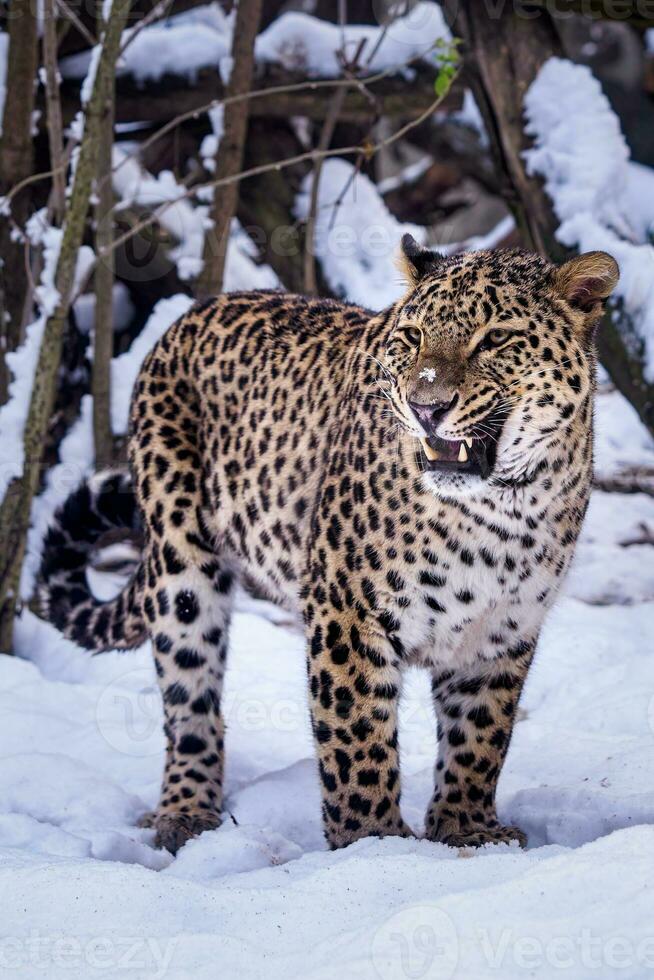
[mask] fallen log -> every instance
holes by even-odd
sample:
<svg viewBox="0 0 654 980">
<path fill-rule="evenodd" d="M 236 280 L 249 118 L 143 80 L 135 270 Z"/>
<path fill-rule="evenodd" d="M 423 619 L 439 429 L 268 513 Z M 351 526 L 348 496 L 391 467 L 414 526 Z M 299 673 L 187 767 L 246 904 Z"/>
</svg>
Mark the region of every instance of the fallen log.
<svg viewBox="0 0 654 980">
<path fill-rule="evenodd" d="M 216 68 L 203 68 L 197 72 L 192 84 L 186 75 L 166 74 L 157 81 L 143 85 L 132 75 L 126 74 L 119 76 L 116 83 L 116 124 L 147 122 L 151 126 L 158 126 L 181 115 L 206 112 L 207 104 L 224 97 L 225 89 Z M 418 116 L 427 109 L 434 98 L 435 71 L 421 64 L 413 67 L 411 80 L 399 74 L 385 77 L 369 86 L 373 101 L 356 86 L 348 89 L 340 116 L 341 121 L 365 123 L 375 114 L 410 119 Z M 335 86 L 318 79 L 307 81 L 306 76 L 271 64 L 257 74 L 256 87 L 265 94 L 250 99 L 250 117 L 288 119 L 292 117 L 304 117 L 314 121 L 323 121 L 334 96 Z M 69 125 L 79 109 L 79 79 L 65 79 L 61 86 L 62 109 L 65 125 Z M 455 83 L 441 108 L 451 110 L 461 107 L 463 90 Z M 304 84 L 301 90 L 265 93 L 267 89 Z"/>
</svg>

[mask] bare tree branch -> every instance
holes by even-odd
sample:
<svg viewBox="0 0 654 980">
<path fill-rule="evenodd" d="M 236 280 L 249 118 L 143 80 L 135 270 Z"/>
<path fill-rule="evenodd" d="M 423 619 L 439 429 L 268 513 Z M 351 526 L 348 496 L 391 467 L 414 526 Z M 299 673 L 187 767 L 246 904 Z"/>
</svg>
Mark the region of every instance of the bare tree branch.
<svg viewBox="0 0 654 980">
<path fill-rule="evenodd" d="M 65 0 L 56 0 L 56 3 L 61 12 L 79 32 L 90 46 L 93 47 L 99 42 L 94 37 L 74 11 Z"/>
<path fill-rule="evenodd" d="M 126 51 L 142 30 L 166 15 L 169 11 L 175 0 L 160 0 L 138 23 L 131 31 L 128 37 L 123 44 L 119 53 L 119 57 L 123 57 Z"/>
<path fill-rule="evenodd" d="M 372 75 L 357 77 L 333 79 L 315 79 L 270 86 L 229 97 L 213 98 L 209 101 L 196 106 L 175 116 L 139 144 L 139 153 L 143 154 L 167 134 L 187 121 L 198 118 L 212 109 L 247 100 L 276 100 L 285 95 L 293 96 L 305 93 L 310 96 L 314 93 L 343 88 L 355 88 L 365 93 L 369 113 L 371 103 L 378 106 L 379 113 L 385 108 L 384 95 L 380 97 L 367 91 L 368 87 L 382 81 L 400 77 L 404 70 L 424 58 L 424 53 Z M 6 200 L 9 204 L 23 188 L 39 181 L 53 177 L 55 170 L 49 170 L 30 175 L 6 192 Z M 413 101 L 415 84 L 407 91 L 406 81 L 402 79 L 402 114 L 406 114 L 419 104 L 426 105 L 425 91 L 422 85 L 418 101 Z M 126 157 L 113 167 L 112 173 L 116 173 L 130 158 Z M 398 91 L 391 97 L 398 100 L 398 110 L 400 96 Z M 423 113 L 421 121 L 427 117 Z M 285 111 L 284 118 L 289 117 Z"/>
</svg>

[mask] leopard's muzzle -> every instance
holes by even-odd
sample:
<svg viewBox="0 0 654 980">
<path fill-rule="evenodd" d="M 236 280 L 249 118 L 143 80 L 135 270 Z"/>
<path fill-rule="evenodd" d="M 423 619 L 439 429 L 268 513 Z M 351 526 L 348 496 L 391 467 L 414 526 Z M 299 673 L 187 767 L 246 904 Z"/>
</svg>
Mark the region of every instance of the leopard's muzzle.
<svg viewBox="0 0 654 980">
<path fill-rule="evenodd" d="M 498 441 L 507 415 L 498 411 L 492 411 L 480 420 L 476 420 L 471 427 L 475 434 L 458 439 L 448 439 L 440 437 L 437 432 L 445 417 L 454 407 L 458 399 L 456 394 L 451 402 L 426 405 L 410 401 L 409 404 L 427 435 L 420 439 L 421 449 L 420 455 L 423 470 L 476 475 L 486 480 L 492 472 L 496 461 Z"/>
</svg>

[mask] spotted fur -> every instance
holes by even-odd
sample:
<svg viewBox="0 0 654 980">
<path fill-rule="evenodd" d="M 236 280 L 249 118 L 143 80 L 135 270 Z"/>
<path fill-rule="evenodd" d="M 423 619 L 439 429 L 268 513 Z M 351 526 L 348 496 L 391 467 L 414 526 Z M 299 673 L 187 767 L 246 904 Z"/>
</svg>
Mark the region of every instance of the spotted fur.
<svg viewBox="0 0 654 980">
<path fill-rule="evenodd" d="M 378 315 L 346 303 L 267 292 L 231 293 L 196 306 L 169 329 L 145 360 L 133 394 L 129 449 L 133 486 L 145 538 L 141 564 L 128 587 L 111 603 L 99 603 L 90 595 L 84 574 L 90 551 L 108 525 L 135 526 L 135 508 L 123 475 L 94 477 L 63 507 L 46 542 L 41 585 L 49 615 L 66 634 L 92 650 L 134 646 L 150 635 L 165 709 L 167 752 L 161 800 L 154 818 L 158 842 L 174 851 L 189 837 L 221 822 L 223 772 L 222 688 L 234 584 L 243 573 L 303 618 L 306 631 L 309 702 L 322 790 L 324 827 L 329 845 L 339 847 L 366 835 L 409 835 L 400 810 L 397 716 L 404 667 L 417 664 L 431 671 L 439 743 L 435 790 L 426 820 L 428 838 L 459 846 L 525 838 L 517 828 L 500 826 L 495 809 L 496 784 L 508 749 L 520 694 L 542 624 L 569 564 L 588 501 L 592 463 L 593 327 L 618 275 L 614 260 L 595 252 L 559 268 L 518 251 L 482 252 L 441 259 L 405 242 L 408 291 L 399 302 Z M 451 450 L 467 439 L 491 471 L 482 473 L 428 460 L 429 438 Z"/>
</svg>

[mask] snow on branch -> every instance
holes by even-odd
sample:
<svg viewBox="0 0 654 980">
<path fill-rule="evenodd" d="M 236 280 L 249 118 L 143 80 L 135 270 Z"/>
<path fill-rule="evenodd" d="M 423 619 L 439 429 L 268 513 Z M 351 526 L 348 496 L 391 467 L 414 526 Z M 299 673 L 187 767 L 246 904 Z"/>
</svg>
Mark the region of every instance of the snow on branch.
<svg viewBox="0 0 654 980">
<path fill-rule="evenodd" d="M 419 2 L 403 17 L 399 17 L 386 28 L 380 26 L 346 25 L 342 27 L 301 12 L 289 12 L 279 17 L 257 38 L 255 49 L 257 61 L 278 63 L 288 70 L 299 70 L 311 77 L 338 77 L 342 72 L 342 65 L 337 53 L 344 48 L 344 56 L 350 56 L 364 43 L 361 60 L 369 70 L 380 71 L 423 54 L 433 60 L 433 47 L 436 40 L 449 41 L 452 37 L 440 7 L 434 2 Z"/>
<path fill-rule="evenodd" d="M 304 13 L 290 12 L 281 15 L 256 38 L 255 57 L 261 65 L 278 64 L 288 70 L 298 70 L 311 77 L 339 77 L 342 73 L 342 65 L 336 54 L 345 43 L 346 54 L 365 42 L 362 61 L 370 71 L 383 70 L 421 55 L 433 61 L 433 47 L 436 40 L 449 41 L 451 36 L 439 4 L 422 1 L 388 27 L 348 25 L 342 29 L 336 25 Z M 223 83 L 229 78 L 234 15 L 226 15 L 215 5 L 171 17 L 165 25 L 157 24 L 125 33 L 122 56 L 117 68 L 117 76 L 131 75 L 142 85 L 149 81 L 158 81 L 166 74 L 183 75 L 193 82 L 201 69 L 213 67 L 219 70 Z M 83 78 L 88 69 L 90 52 L 82 52 L 63 59 L 60 70 L 65 79 Z"/>
</svg>

